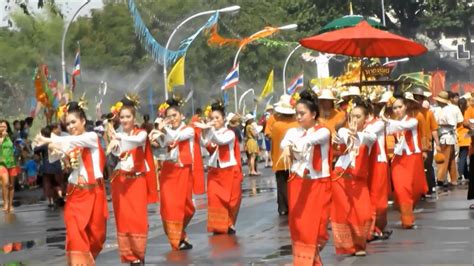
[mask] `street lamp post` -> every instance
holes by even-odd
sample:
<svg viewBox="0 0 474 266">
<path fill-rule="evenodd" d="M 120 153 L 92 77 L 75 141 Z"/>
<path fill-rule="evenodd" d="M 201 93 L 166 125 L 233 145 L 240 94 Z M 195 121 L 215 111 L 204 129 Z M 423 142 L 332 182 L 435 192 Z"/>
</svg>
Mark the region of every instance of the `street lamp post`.
<svg viewBox="0 0 474 266">
<path fill-rule="evenodd" d="M 167 60 L 166 60 L 168 49 L 171 43 L 172 39 L 178 30 L 179 29 L 185 24 L 189 21 L 197 17 L 215 13 L 216 12 L 224 13 L 225 12 L 232 12 L 236 11 L 240 9 L 240 6 L 236 5 L 216 10 L 213 10 L 201 12 L 193 15 L 182 21 L 173 31 L 169 37 L 166 44 L 165 48 L 163 64 L 163 74 L 164 84 L 165 100 L 169 99 L 168 98 L 167 81 Z"/>
<path fill-rule="evenodd" d="M 283 68 L 283 91 L 285 95 L 286 93 L 286 71 L 287 65 L 291 56 L 296 52 L 296 50 L 300 48 L 301 46 L 301 44 L 300 44 L 294 48 L 289 54 L 286 59 Z"/>
<path fill-rule="evenodd" d="M 61 56 L 62 74 L 62 78 L 63 88 L 67 87 L 66 86 L 66 73 L 65 54 L 65 47 L 64 49 L 65 43 L 66 35 L 71 24 L 76 17 L 82 9 L 84 7 L 89 3 L 90 3 L 91 0 L 86 0 L 86 2 L 82 5 L 80 7 L 74 14 L 70 21 L 67 24 L 63 32 L 61 44 Z M 71 98 L 72 96 L 72 91 L 71 93 Z"/>
<path fill-rule="evenodd" d="M 382 14 L 382 20 L 383 26 L 386 26 L 385 10 L 384 0 L 381 0 Z"/>
<path fill-rule="evenodd" d="M 235 108 L 235 112 L 238 113 L 239 106 L 238 105 L 237 98 L 238 100 L 237 90 L 237 86 L 235 85 L 233 89 L 234 89 L 234 94 Z M 297 24 L 290 24 L 283 26 L 277 28 L 280 30 L 290 30 L 295 29 L 297 28 Z M 238 58 L 240 53 L 243 48 L 243 46 L 240 46 L 234 58 L 233 67 L 234 68 L 236 67 Z M 251 39 L 252 39 L 252 37 L 266 31 L 266 29 L 263 29 L 253 34 L 248 38 Z"/>
</svg>

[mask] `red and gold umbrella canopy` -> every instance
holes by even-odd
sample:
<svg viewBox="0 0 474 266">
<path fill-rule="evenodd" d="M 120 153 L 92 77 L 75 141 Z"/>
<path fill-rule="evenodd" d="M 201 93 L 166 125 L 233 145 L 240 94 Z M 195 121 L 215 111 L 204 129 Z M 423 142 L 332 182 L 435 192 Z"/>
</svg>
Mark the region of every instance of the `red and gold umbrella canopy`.
<svg viewBox="0 0 474 266">
<path fill-rule="evenodd" d="M 417 56 L 426 52 L 427 48 L 423 45 L 398 35 L 382 30 L 377 29 L 369 25 L 367 21 L 363 20 L 355 26 L 324 33 L 299 40 L 301 45 L 307 48 L 322 52 L 334 54 L 340 54 L 355 57 L 404 57 Z"/>
</svg>

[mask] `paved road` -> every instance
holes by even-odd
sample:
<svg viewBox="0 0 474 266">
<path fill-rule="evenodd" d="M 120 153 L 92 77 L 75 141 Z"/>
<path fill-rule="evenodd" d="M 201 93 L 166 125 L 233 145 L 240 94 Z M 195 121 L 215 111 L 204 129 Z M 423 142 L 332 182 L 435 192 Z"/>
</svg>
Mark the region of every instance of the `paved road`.
<svg viewBox="0 0 474 266">
<path fill-rule="evenodd" d="M 157 205 L 150 206 L 150 232 L 147 253 L 147 263 L 165 265 L 182 264 L 211 265 L 234 264 L 291 264 L 291 243 L 288 230 L 287 217 L 279 217 L 276 211 L 275 183 L 270 171 L 266 168 L 262 177 L 246 177 L 243 185 L 244 197 L 238 221 L 236 236 L 221 235 L 216 237 L 206 233 L 206 199 L 202 196 L 197 197 L 195 201 L 198 210 L 188 229 L 189 237 L 195 247 L 191 251 L 171 251 L 163 232 Z M 417 230 L 401 230 L 397 211 L 389 211 L 390 227 L 394 232 L 390 240 L 373 242 L 369 245 L 367 257 L 361 258 L 346 256 L 336 256 L 331 241 L 322 254 L 325 265 L 474 265 L 474 212 L 467 209 L 468 203 L 465 199 L 466 192 L 465 188 L 459 188 L 454 191 L 444 195 L 436 202 L 422 202 L 417 210 Z M 63 214 L 61 210 L 52 211 L 47 209 L 44 202 L 19 206 L 13 215 L 0 214 L 0 246 L 12 242 L 22 242 L 22 250 L 0 255 L 0 264 L 11 262 L 19 262 L 29 265 L 52 265 L 65 264 L 64 253 L 64 244 L 65 228 L 62 220 Z M 105 248 L 97 260 L 98 265 L 119 265 L 117 250 L 113 212 L 108 225 L 108 236 Z"/>
</svg>

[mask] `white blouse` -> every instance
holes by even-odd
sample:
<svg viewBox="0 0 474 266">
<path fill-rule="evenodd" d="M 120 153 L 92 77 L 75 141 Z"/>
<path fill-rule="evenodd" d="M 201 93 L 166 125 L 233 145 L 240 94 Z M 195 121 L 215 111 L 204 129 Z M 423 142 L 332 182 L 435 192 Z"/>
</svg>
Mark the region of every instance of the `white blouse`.
<svg viewBox="0 0 474 266">
<path fill-rule="evenodd" d="M 379 154 L 377 154 L 377 162 L 387 162 L 387 158 L 385 144 L 385 124 L 382 120 L 378 120 L 372 123 L 371 123 L 366 126 L 365 131 L 374 133 L 376 136 L 377 145 L 379 146 L 380 150 Z"/>
<path fill-rule="evenodd" d="M 114 155 L 119 156 L 123 153 L 135 149 L 133 148 L 141 147 L 145 152 L 145 147 L 147 136 L 146 131 L 141 131 L 135 135 L 130 135 L 126 133 L 122 132 L 118 132 L 117 135 L 120 139 L 119 144 L 119 149 L 113 152 Z M 134 161 L 132 156 L 128 156 L 123 160 L 119 160 L 115 170 L 122 170 L 128 172 L 132 171 L 134 168 Z M 150 168 L 149 168 L 148 164 L 144 158 L 139 158 L 145 160 L 146 171 L 148 172 Z"/>
<path fill-rule="evenodd" d="M 237 161 L 235 157 L 234 148 L 235 134 L 233 131 L 224 127 L 217 130 L 211 128 L 205 137 L 202 142 L 204 146 L 210 145 L 217 146 L 215 151 L 211 154 L 209 159 L 208 166 L 216 168 L 217 167 L 224 168 L 237 165 Z M 228 144 L 228 152 L 231 154 L 228 154 L 229 161 L 222 162 L 219 157 L 219 146 L 223 146 Z"/>
<path fill-rule="evenodd" d="M 65 154 L 71 151 L 74 147 L 87 148 L 90 150 L 92 158 L 92 166 L 94 171 L 94 175 L 97 180 L 103 178 L 103 170 L 100 165 L 100 153 L 99 149 L 102 149 L 99 145 L 98 139 L 98 135 L 93 132 L 87 132 L 80 135 L 72 136 L 60 136 L 52 135 L 51 137 L 52 143 L 57 144 L 62 152 Z M 80 178 L 85 180 L 81 180 L 81 183 L 87 183 L 88 179 L 87 171 L 82 159 L 82 156 L 79 156 L 79 167 L 73 170 L 69 176 L 68 182 L 72 184 L 78 184 Z M 49 153 L 49 161 L 52 162 L 59 160 L 62 157 Z"/>
<path fill-rule="evenodd" d="M 170 127 L 165 127 L 164 137 L 158 139 L 160 146 L 167 147 L 176 143 L 184 141 L 189 141 L 190 146 L 191 150 L 191 156 L 193 156 L 194 142 L 193 140 L 194 136 L 194 129 L 185 125 L 183 122 L 177 129 L 173 129 Z M 165 155 L 165 160 L 179 163 L 179 149 L 177 145 L 170 150 L 167 150 L 166 157 Z"/>
<path fill-rule="evenodd" d="M 292 128 L 288 130 L 280 144 L 280 148 L 283 149 L 288 146 L 294 145 L 294 152 L 293 150 L 294 157 L 290 171 L 302 177 L 305 175 L 305 169 L 309 172 L 308 176 L 312 179 L 326 178 L 330 176 L 330 164 L 328 156 L 330 147 L 330 138 L 331 134 L 328 128 L 322 127 L 315 131 L 314 128 L 307 130 L 300 127 L 298 128 Z M 315 145 L 320 145 L 322 161 L 322 167 L 321 171 L 316 171 L 313 167 L 313 156 Z"/>
<path fill-rule="evenodd" d="M 376 135 L 374 133 L 367 131 L 358 132 L 355 136 L 355 141 L 351 150 L 346 153 L 342 154 L 338 159 L 335 165 L 336 167 L 340 167 L 344 169 L 350 167 L 354 168 L 355 166 L 356 158 L 358 154 L 360 146 L 365 145 L 369 150 L 369 154 L 372 146 L 376 139 Z M 349 145 L 350 130 L 346 128 L 340 128 L 337 134 L 342 142 L 339 144 Z"/>
<path fill-rule="evenodd" d="M 386 126 L 387 130 L 387 134 L 393 134 L 400 133 L 406 131 L 410 131 L 412 135 L 414 151 L 411 150 L 406 140 L 404 135 L 397 136 L 397 141 L 394 147 L 394 155 L 403 155 L 404 151 L 407 155 L 411 155 L 413 153 L 420 153 L 421 150 L 418 144 L 418 130 L 417 128 L 418 124 L 418 120 L 415 118 L 409 118 L 406 116 L 401 120 L 395 120 L 389 119 Z"/>
</svg>

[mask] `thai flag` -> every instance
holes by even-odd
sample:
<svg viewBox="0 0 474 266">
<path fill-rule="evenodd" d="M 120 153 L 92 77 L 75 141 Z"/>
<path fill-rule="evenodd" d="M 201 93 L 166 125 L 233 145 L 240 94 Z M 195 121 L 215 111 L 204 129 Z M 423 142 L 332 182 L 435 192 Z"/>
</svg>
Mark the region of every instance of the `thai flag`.
<svg viewBox="0 0 474 266">
<path fill-rule="evenodd" d="M 80 52 L 78 48 L 75 58 L 74 67 L 74 68 L 72 72 L 72 76 L 76 76 L 80 75 L 81 71 L 80 70 Z"/>
<path fill-rule="evenodd" d="M 80 75 L 81 71 L 80 70 L 80 51 L 78 48 L 75 58 L 74 67 L 71 75 L 72 79 L 72 88 L 73 92 L 76 86 L 76 76 Z"/>
<path fill-rule="evenodd" d="M 290 95 L 291 95 L 296 92 L 298 88 L 302 88 L 304 85 L 304 77 L 303 73 L 294 78 L 287 89 L 287 93 Z"/>
<path fill-rule="evenodd" d="M 226 77 L 224 81 L 222 87 L 221 85 L 221 90 L 225 90 L 237 85 L 237 84 L 239 81 L 239 64 L 237 64 L 230 72 Z"/>
</svg>

